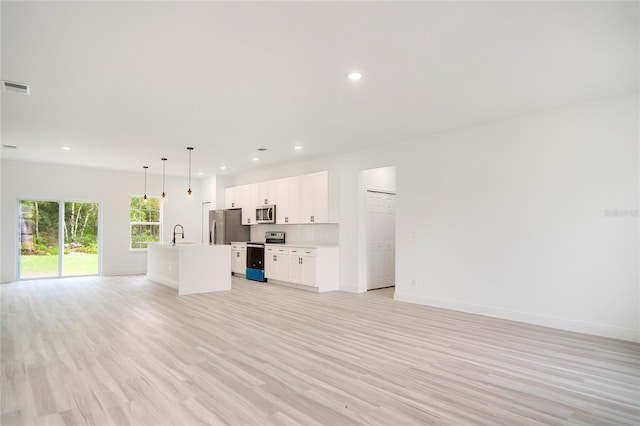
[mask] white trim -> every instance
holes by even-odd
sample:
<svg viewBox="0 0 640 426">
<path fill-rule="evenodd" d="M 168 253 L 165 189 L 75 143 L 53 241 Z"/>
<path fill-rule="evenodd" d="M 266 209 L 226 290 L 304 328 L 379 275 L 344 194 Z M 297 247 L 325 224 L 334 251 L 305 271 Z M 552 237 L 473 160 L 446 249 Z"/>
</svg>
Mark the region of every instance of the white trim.
<svg viewBox="0 0 640 426">
<path fill-rule="evenodd" d="M 545 315 L 503 309 L 489 306 L 470 304 L 448 300 L 431 298 L 400 293 L 397 286 L 393 299 L 397 301 L 417 304 L 481 315 L 542 326 L 574 332 L 600 336 L 634 342 L 640 342 L 640 330 L 617 327 Z"/>
</svg>

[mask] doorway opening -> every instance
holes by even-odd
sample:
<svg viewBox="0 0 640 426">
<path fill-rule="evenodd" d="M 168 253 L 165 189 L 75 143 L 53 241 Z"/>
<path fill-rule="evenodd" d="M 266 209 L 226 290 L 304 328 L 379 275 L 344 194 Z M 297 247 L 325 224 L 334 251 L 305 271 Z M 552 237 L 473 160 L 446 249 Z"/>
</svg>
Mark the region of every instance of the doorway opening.
<svg viewBox="0 0 640 426">
<path fill-rule="evenodd" d="M 27 279 L 95 275 L 99 274 L 99 215 L 100 203 L 39 200 L 19 200 L 19 225 L 20 235 L 18 251 L 18 263 L 19 279 Z"/>
<path fill-rule="evenodd" d="M 396 202 L 394 193 L 366 190 L 366 237 L 367 259 L 367 291 L 372 290 L 395 287 L 395 212 Z"/>
<path fill-rule="evenodd" d="M 375 294 L 384 294 L 394 298 L 395 288 L 395 248 L 396 168 L 392 166 L 363 170 L 360 175 L 360 190 L 361 196 L 359 204 L 359 241 L 358 292 L 380 289 Z"/>
</svg>

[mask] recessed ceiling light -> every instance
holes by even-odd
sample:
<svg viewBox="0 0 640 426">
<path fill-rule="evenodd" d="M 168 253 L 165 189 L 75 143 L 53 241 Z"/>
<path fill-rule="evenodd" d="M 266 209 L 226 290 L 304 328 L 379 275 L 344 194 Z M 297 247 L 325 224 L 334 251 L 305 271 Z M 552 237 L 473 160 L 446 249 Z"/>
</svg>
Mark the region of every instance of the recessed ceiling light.
<svg viewBox="0 0 640 426">
<path fill-rule="evenodd" d="M 67 146 L 62 146 L 61 149 L 67 151 L 71 150 L 71 147 Z"/>
<path fill-rule="evenodd" d="M 258 157 L 254 157 L 253 156 L 252 161 L 256 162 L 260 160 L 259 159 Z"/>
<path fill-rule="evenodd" d="M 202 172 L 198 172 L 199 177 L 200 176 L 202 176 L 206 173 Z"/>
<path fill-rule="evenodd" d="M 361 79 L 362 75 L 360 72 L 354 71 L 348 74 L 348 78 L 353 81 L 355 81 Z"/>
<path fill-rule="evenodd" d="M 258 148 L 257 151 L 262 152 L 267 151 L 267 149 L 265 148 Z"/>
<path fill-rule="evenodd" d="M 3 144 L 2 147 L 8 149 L 17 149 L 17 146 L 13 145 L 11 145 Z"/>
<path fill-rule="evenodd" d="M 299 151 L 303 149 L 303 147 L 299 145 L 295 145 L 294 148 L 294 150 Z"/>
<path fill-rule="evenodd" d="M 222 170 L 226 170 L 227 168 L 227 167 L 223 165 L 224 166 L 220 166 L 221 171 Z"/>
</svg>

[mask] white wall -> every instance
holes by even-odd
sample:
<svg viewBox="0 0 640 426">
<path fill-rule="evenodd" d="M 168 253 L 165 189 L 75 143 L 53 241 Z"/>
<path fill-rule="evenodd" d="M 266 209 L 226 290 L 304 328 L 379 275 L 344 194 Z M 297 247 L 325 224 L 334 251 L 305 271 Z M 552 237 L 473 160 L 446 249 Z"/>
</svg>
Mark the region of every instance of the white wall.
<svg viewBox="0 0 640 426">
<path fill-rule="evenodd" d="M 47 164 L 12 161 L 6 159 L 1 161 L 1 232 L 4 237 L 1 244 L 2 256 L 1 260 L 2 282 L 10 282 L 16 280 L 17 252 L 17 221 L 17 199 L 58 199 L 78 201 L 97 201 L 102 203 L 102 275 L 138 274 L 146 272 L 146 252 L 133 252 L 129 250 L 129 196 L 140 195 L 144 190 L 144 172 L 137 173 Z M 166 181 L 167 200 L 163 212 L 163 242 L 171 241 L 174 224 L 181 223 L 185 229 L 185 241 L 200 242 L 201 193 L 196 191 L 191 201 L 186 198 L 187 179 L 167 176 Z M 148 174 L 148 195 L 158 196 L 162 191 L 162 175 Z"/>
<path fill-rule="evenodd" d="M 340 175 L 340 289 L 359 292 L 359 264 L 353 260 L 359 247 L 361 170 L 392 165 L 397 166 L 396 299 L 495 316 L 583 332 L 640 341 L 639 242 L 638 200 L 639 196 L 638 93 L 563 108 L 426 137 L 419 140 L 242 175 L 235 180 L 238 185 L 328 169 Z M 616 209 L 637 213 L 633 216 L 609 217 L 605 211 Z"/>
<path fill-rule="evenodd" d="M 0 204 L 0 283 L 2 283 L 3 272 L 3 264 L 2 259 L 4 259 L 3 252 L 3 247 L 2 240 L 3 242 L 2 234 L 3 236 L 2 230 L 3 226 L 2 225 L 3 208 L 1 207 L 4 203 L 2 196 L 3 192 L 2 189 L 2 155 L 0 152 L 0 201 L 2 201 Z"/>
<path fill-rule="evenodd" d="M 638 339 L 639 323 L 638 217 L 606 217 L 607 209 L 638 209 L 638 99 L 637 95 L 590 103 L 440 135 L 418 144 L 398 163 L 397 280 L 396 299 L 415 302 L 617 337 Z"/>
<path fill-rule="evenodd" d="M 387 167 L 382 167 L 373 169 L 369 169 L 362 171 L 361 176 L 363 190 L 373 190 L 396 193 L 396 167 L 392 166 Z"/>
</svg>

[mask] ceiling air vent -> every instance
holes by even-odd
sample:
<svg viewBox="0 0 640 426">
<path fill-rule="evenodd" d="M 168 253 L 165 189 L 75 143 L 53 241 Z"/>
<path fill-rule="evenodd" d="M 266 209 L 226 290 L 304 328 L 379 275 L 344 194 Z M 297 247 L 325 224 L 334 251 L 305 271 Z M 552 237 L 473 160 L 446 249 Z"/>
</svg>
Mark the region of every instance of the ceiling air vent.
<svg viewBox="0 0 640 426">
<path fill-rule="evenodd" d="M 10 91 L 23 94 L 29 95 L 30 93 L 30 86 L 23 84 L 14 82 L 4 81 L 3 79 L 2 84 L 2 89 L 6 91 Z"/>
</svg>

